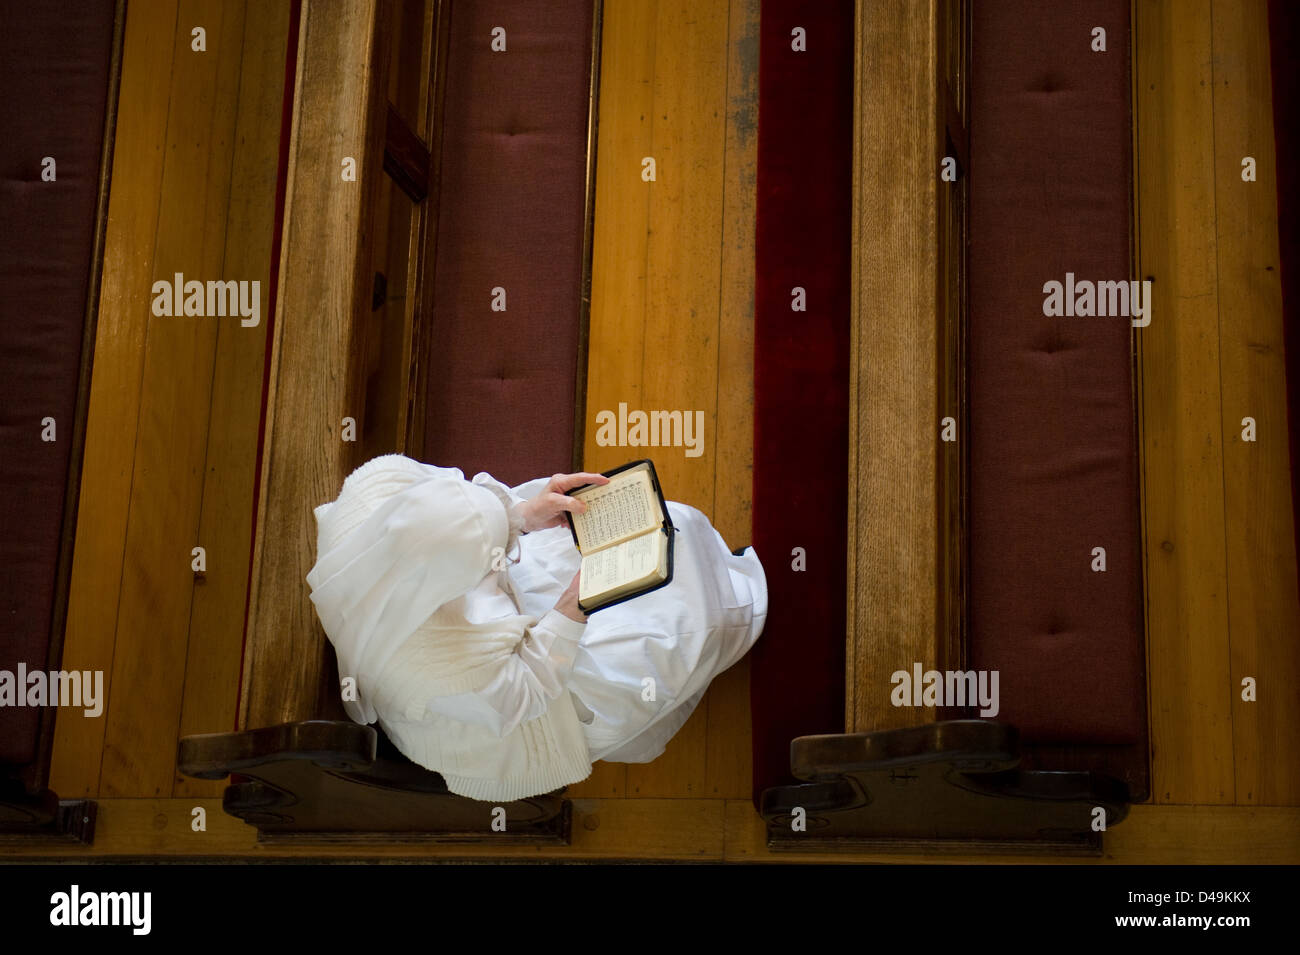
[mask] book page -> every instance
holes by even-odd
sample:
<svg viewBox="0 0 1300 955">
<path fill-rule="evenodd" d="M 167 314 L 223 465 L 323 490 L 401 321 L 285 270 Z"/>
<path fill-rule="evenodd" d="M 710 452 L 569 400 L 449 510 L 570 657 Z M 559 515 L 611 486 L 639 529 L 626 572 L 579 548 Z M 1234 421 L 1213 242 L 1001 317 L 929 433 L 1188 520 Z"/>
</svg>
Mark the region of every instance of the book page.
<svg viewBox="0 0 1300 955">
<path fill-rule="evenodd" d="M 587 504 L 587 513 L 572 515 L 575 530 L 584 554 L 589 554 L 601 548 L 658 527 L 660 522 L 658 502 L 646 468 L 638 468 L 617 475 L 611 479 L 609 484 L 580 491 L 574 495 Z"/>
<path fill-rule="evenodd" d="M 657 571 L 660 564 L 661 534 L 648 533 L 586 556 L 582 560 L 579 590 L 579 599 L 585 601 L 608 592 L 644 581 Z"/>
</svg>

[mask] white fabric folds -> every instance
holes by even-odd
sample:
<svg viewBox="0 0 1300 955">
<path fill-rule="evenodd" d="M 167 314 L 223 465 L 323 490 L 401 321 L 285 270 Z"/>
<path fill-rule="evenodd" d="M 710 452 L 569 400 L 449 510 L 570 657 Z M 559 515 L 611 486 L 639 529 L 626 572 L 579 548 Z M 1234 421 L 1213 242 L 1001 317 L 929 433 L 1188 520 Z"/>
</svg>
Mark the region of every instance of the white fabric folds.
<svg viewBox="0 0 1300 955">
<path fill-rule="evenodd" d="M 318 561 L 306 578 L 312 589 L 311 598 L 338 656 L 340 675 L 356 677 L 358 701 L 344 700 L 349 717 L 361 723 L 374 722 L 379 716 L 369 701 L 375 690 L 374 679 L 395 652 L 436 609 L 476 586 L 491 566 L 493 546 L 507 546 L 507 514 L 494 494 L 465 480 L 460 470 L 423 464 L 392 454 L 368 462 L 348 477 L 336 502 L 318 507 Z"/>
</svg>

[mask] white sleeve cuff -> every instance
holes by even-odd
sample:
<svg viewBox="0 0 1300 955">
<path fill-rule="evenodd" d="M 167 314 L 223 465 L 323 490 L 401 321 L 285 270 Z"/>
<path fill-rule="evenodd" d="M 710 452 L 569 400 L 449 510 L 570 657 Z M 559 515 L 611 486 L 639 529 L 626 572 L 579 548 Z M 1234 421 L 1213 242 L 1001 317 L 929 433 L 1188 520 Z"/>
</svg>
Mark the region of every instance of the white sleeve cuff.
<svg viewBox="0 0 1300 955">
<path fill-rule="evenodd" d="M 507 555 L 513 550 L 519 536 L 525 532 L 522 505 L 524 501 L 505 485 L 493 478 L 485 472 L 480 472 L 474 476 L 471 483 L 489 490 L 498 497 L 506 511 L 508 526 L 508 534 L 506 546 Z"/>
<path fill-rule="evenodd" d="M 576 644 L 581 638 L 585 632 L 586 623 L 576 622 L 555 609 L 551 609 L 540 619 L 537 626 L 553 633 L 559 638 Z"/>
</svg>

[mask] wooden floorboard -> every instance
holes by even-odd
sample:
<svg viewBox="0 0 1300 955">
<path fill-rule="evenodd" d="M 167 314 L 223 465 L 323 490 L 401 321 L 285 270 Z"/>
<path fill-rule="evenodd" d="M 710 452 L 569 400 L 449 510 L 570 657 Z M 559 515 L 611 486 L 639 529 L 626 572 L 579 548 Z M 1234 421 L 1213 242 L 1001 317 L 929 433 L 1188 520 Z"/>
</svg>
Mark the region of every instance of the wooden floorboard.
<svg viewBox="0 0 1300 955">
<path fill-rule="evenodd" d="M 669 498 L 703 509 L 733 546 L 748 543 L 752 464 L 752 349 L 758 3 L 753 0 L 714 0 L 706 5 L 672 2 L 609 5 L 605 12 L 602 53 L 595 235 L 584 467 L 602 471 L 638 456 L 653 457 Z M 748 795 L 750 770 L 747 666 L 743 664 L 720 677 L 659 760 L 623 767 L 600 763 L 575 792 L 596 797 L 620 790 L 630 796 Z M 617 414 L 621 403 L 629 410 L 704 412 L 702 454 L 687 457 L 685 447 L 602 447 L 596 443 L 596 414 L 606 410 Z M 655 159 L 655 181 L 642 180 L 643 159 Z"/>
<path fill-rule="evenodd" d="M 731 0 L 728 14 L 726 96 L 726 138 L 724 159 L 718 335 L 717 398 L 714 495 L 709 515 L 731 549 L 752 543 L 754 310 L 758 92 L 759 0 Z M 752 789 L 752 742 L 749 694 L 749 657 L 715 679 L 701 705 L 707 708 L 705 796 L 748 799 Z M 760 560 L 771 560 L 773 556 L 759 554 Z"/>
<path fill-rule="evenodd" d="M 652 456 L 668 498 L 708 511 L 712 509 L 717 465 L 717 393 L 720 284 L 727 104 L 726 97 L 728 3 L 724 1 L 660 0 L 655 28 L 652 118 L 648 153 L 656 160 L 656 181 L 646 184 L 650 195 L 649 242 L 646 261 L 646 307 L 639 405 L 628 405 L 646 412 L 680 410 L 684 419 L 702 412 L 703 435 L 693 434 L 700 454 L 685 447 L 624 448 L 625 458 Z M 628 795 L 691 797 L 706 794 L 708 708 L 702 701 L 659 758 L 648 764 L 631 764 L 628 769 Z"/>
<path fill-rule="evenodd" d="M 649 154 L 654 70 L 654 27 L 657 17 L 657 2 L 649 1 L 632 4 L 608 4 L 603 14 L 602 30 L 593 257 L 583 468 L 594 471 L 607 470 L 625 462 L 624 449 L 597 445 L 594 419 L 603 409 L 617 413 L 620 400 L 639 408 L 646 302 L 645 273 L 649 234 L 649 185 L 641 180 L 642 158 Z M 591 777 L 571 788 L 575 796 L 614 796 L 626 793 L 627 765 L 597 762 Z"/>
<path fill-rule="evenodd" d="M 1277 224 L 1277 193 L 1266 0 L 1241 0 L 1213 3 L 1213 83 L 1217 260 L 1224 481 L 1233 748 L 1237 803 L 1271 805 L 1300 803 L 1300 595 L 1297 591 L 1296 545 L 1293 533 L 1285 358 Z M 1241 683 L 1246 677 L 1257 681 L 1255 700 L 1243 700 Z M 1256 420 L 1256 441 L 1242 439 L 1243 417 Z M 1243 181 L 1243 158 L 1256 160 L 1256 181 Z"/>
</svg>

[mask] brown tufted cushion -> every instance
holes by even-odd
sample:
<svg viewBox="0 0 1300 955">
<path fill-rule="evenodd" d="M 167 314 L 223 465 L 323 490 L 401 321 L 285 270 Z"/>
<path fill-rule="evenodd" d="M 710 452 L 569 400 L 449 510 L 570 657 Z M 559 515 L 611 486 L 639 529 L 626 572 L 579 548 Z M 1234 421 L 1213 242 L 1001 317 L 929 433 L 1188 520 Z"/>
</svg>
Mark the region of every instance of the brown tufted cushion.
<svg viewBox="0 0 1300 955">
<path fill-rule="evenodd" d="M 481 0 L 452 6 L 445 105 L 435 287 L 434 337 L 424 459 L 432 464 L 461 467 L 468 475 L 484 469 L 500 480 L 513 484 L 572 467 L 581 285 L 592 8 L 590 0 L 547 0 L 527 3 Z M 506 288 L 507 312 L 491 311 L 491 289 Z M 490 51 L 494 26 L 506 29 L 507 51 Z"/>
<path fill-rule="evenodd" d="M 7 7 L 0 36 L 0 130 L 0 388 L 0 670 L 15 671 L 21 661 L 31 670 L 48 668 L 55 581 L 77 395 L 112 38 L 114 4 L 51 0 Z M 35 757 L 39 709 L 0 707 L 0 763 L 28 763 Z M 41 441 L 41 420 L 47 416 L 56 420 L 57 441 Z M 57 180 L 42 182 L 42 157 L 55 158 Z"/>
<path fill-rule="evenodd" d="M 1000 0 L 974 4 L 971 129 L 970 348 L 970 639 L 972 667 L 1000 670 L 1001 719 L 1016 725 L 1028 741 L 1113 744 L 1139 741 L 1145 722 L 1138 499 L 1129 322 L 1125 318 L 1044 317 L 1042 284 L 1071 272 L 1080 280 L 1128 280 L 1130 219 L 1129 8 L 1126 0 L 1050 3 L 1033 0 Z M 1106 28 L 1108 53 L 1092 52 L 1089 41 L 1093 26 Z M 1107 572 L 1093 573 L 1091 550 L 1105 547 Z M 1153 321 L 1162 321 L 1157 291 Z"/>
</svg>

